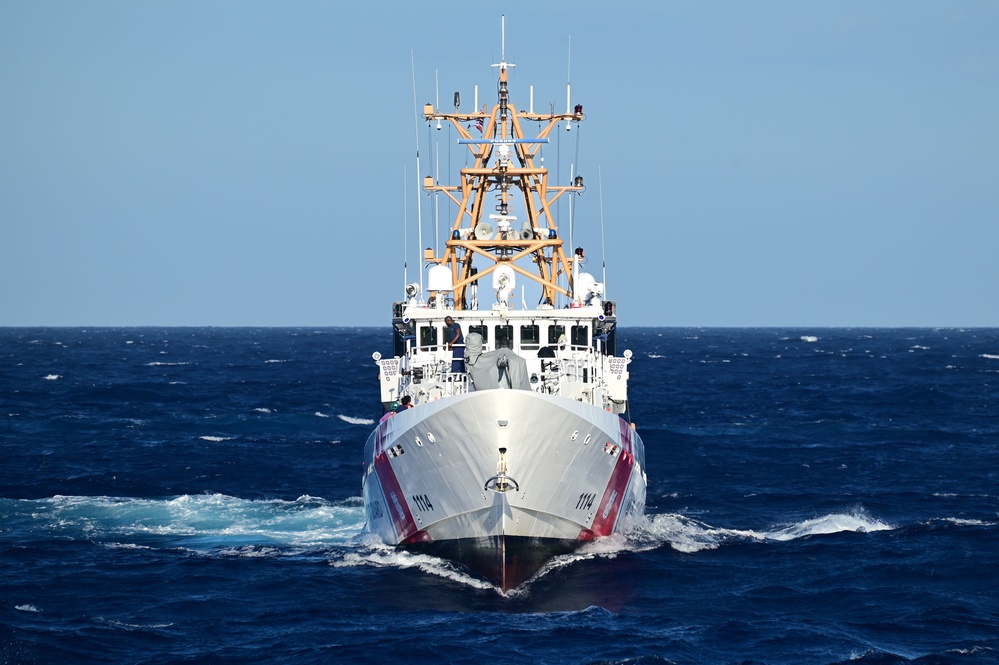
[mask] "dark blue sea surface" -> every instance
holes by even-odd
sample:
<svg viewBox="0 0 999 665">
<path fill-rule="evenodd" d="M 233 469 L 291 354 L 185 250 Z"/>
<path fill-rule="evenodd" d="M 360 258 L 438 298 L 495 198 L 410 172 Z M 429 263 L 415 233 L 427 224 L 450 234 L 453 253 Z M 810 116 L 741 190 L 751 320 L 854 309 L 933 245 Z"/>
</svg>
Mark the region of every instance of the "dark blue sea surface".
<svg viewBox="0 0 999 665">
<path fill-rule="evenodd" d="M 647 444 L 648 514 L 623 536 L 595 542 L 576 555 L 555 560 L 533 581 L 506 596 L 444 561 L 386 549 L 364 533 L 360 492 L 362 447 L 380 412 L 372 351 L 391 352 L 389 329 L 132 329 L 0 328 L 0 663 L 525 663 L 982 664 L 999 662 L 999 329 L 623 329 L 618 347 L 633 349 L 631 416 Z"/>
</svg>

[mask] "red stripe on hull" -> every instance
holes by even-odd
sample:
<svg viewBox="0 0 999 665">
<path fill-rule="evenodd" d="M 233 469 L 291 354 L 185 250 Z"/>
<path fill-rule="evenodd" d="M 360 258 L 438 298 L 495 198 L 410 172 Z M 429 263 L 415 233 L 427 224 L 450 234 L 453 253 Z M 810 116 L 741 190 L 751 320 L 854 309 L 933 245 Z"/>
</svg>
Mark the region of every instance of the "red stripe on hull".
<svg viewBox="0 0 999 665">
<path fill-rule="evenodd" d="M 386 506 L 391 516 L 399 543 L 412 537 L 417 531 L 416 524 L 400 485 L 386 453 L 381 453 L 375 459 L 375 469 Z"/>
<path fill-rule="evenodd" d="M 597 536 L 607 536 L 612 532 L 622 505 L 634 464 L 634 457 L 630 450 L 622 449 L 605 490 L 590 530 Z M 627 449 L 631 448 L 629 436 Z"/>
</svg>

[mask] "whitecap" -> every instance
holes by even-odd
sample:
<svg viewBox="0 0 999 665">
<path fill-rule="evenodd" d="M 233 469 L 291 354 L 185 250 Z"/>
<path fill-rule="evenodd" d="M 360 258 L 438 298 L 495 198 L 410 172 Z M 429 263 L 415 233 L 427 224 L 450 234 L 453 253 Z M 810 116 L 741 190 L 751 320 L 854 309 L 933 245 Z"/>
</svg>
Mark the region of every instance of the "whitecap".
<svg viewBox="0 0 999 665">
<path fill-rule="evenodd" d="M 337 418 L 339 418 L 345 422 L 352 424 L 361 425 L 372 425 L 376 422 L 372 419 L 366 418 L 361 418 L 353 417 L 341 414 L 338 414 Z"/>
<path fill-rule="evenodd" d="M 199 439 L 211 442 L 222 442 L 234 439 L 232 437 L 224 437 L 216 436 L 204 435 L 199 437 Z"/>
<path fill-rule="evenodd" d="M 265 364 L 282 363 L 291 362 L 290 360 L 274 359 L 269 359 L 264 361 Z"/>
<path fill-rule="evenodd" d="M 987 359 L 999 360 L 999 354 L 981 354 L 980 358 L 981 357 Z"/>
<path fill-rule="evenodd" d="M 49 374 L 42 378 L 48 380 L 57 380 L 63 378 L 61 375 L 53 374 Z"/>
<path fill-rule="evenodd" d="M 37 607 L 31 604 L 24 604 L 22 605 L 16 605 L 13 609 L 20 611 L 38 613 L 41 611 Z"/>
<path fill-rule="evenodd" d="M 191 363 L 185 362 L 170 362 L 155 361 L 147 363 L 146 362 L 146 366 L 181 366 L 188 365 Z"/>
<path fill-rule="evenodd" d="M 990 647 L 984 646 L 975 646 L 965 649 L 957 648 L 948 650 L 946 653 L 952 653 L 964 656 L 965 655 L 976 655 L 980 653 L 994 653 L 996 650 Z"/>
<path fill-rule="evenodd" d="M 817 342 L 819 338 L 815 336 L 804 335 L 806 336 L 800 336 L 800 340 L 804 342 L 811 343 Z"/>
<path fill-rule="evenodd" d="M 95 619 L 108 625 L 128 630 L 157 629 L 167 628 L 175 625 L 172 623 L 150 624 L 133 624 L 114 619 L 110 619 L 98 616 Z"/>
<path fill-rule="evenodd" d="M 153 548 L 148 546 L 130 543 L 109 542 L 101 544 L 105 549 L 118 550 L 149 550 Z"/>
<path fill-rule="evenodd" d="M 790 525 L 767 533 L 765 537 L 769 540 L 786 541 L 816 535 L 825 535 L 843 532 L 861 532 L 859 533 L 893 530 L 892 526 L 886 523 L 868 516 L 860 512 L 849 514 L 831 514 Z"/>
<path fill-rule="evenodd" d="M 995 524 L 994 522 L 989 522 L 981 520 L 975 519 L 956 518 L 952 517 L 953 518 L 944 518 L 941 520 L 958 526 L 991 526 Z"/>
<path fill-rule="evenodd" d="M 324 418 L 329 418 L 330 416 L 321 412 L 316 411 L 314 415 L 317 417 Z"/>
<path fill-rule="evenodd" d="M 271 409 L 263 407 L 259 407 L 254 409 L 255 412 L 266 414 L 270 414 L 274 412 Z"/>
</svg>

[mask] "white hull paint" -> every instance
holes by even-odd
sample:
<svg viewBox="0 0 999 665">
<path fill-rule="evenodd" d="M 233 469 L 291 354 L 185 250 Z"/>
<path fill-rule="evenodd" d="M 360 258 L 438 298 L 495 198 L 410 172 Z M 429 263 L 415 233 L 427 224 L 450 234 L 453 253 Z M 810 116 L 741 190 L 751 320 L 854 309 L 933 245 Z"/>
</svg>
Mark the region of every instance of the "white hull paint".
<svg viewBox="0 0 999 665">
<path fill-rule="evenodd" d="M 507 537 L 558 542 L 563 550 L 615 531 L 626 516 L 643 513 L 645 500 L 644 447 L 638 434 L 619 416 L 577 401 L 525 391 L 500 389 L 468 394 L 428 403 L 384 420 L 369 437 L 366 447 L 363 491 L 370 529 L 388 544 L 430 549 L 428 543 L 490 538 L 500 545 Z M 474 561 L 458 561 L 474 567 Z"/>
</svg>

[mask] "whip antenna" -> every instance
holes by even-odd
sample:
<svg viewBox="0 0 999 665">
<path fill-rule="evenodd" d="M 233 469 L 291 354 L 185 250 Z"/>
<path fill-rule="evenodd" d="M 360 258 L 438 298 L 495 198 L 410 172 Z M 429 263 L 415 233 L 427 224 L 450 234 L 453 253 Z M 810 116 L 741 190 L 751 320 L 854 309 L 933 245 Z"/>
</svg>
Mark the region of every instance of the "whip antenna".
<svg viewBox="0 0 999 665">
<path fill-rule="evenodd" d="M 438 250 L 440 246 L 439 237 L 439 200 L 438 196 L 439 192 L 435 190 L 433 199 L 434 231 L 434 248 Z M 435 184 L 439 183 L 440 179 L 439 172 L 440 161 L 439 148 L 439 137 L 434 143 L 434 154 L 432 155 L 434 167 Z M 435 109 L 440 109 L 439 94 L 439 81 L 438 70 L 435 68 Z M 439 118 L 436 127 L 439 132 L 442 126 Z"/>
<path fill-rule="evenodd" d="M 603 208 L 602 185 L 602 174 L 600 165 L 598 165 L 598 182 L 599 204 L 600 216 L 601 238 L 602 274 L 602 281 L 604 285 L 605 295 L 607 291 L 606 286 L 606 260 L 604 236 L 604 219 Z"/>
<path fill-rule="evenodd" d="M 423 245 L 422 238 L 422 223 L 421 206 L 419 200 L 420 172 L 419 135 L 419 127 L 417 117 L 418 108 L 416 98 L 415 71 L 415 53 L 411 49 L 412 86 L 413 90 L 414 110 L 414 135 L 416 146 L 416 166 L 418 201 L 417 199 L 418 235 L 418 243 L 421 249 Z M 423 272 L 421 269 L 420 274 L 420 284 L 421 292 L 423 292 Z"/>
<path fill-rule="evenodd" d="M 404 164 L 403 183 L 403 197 L 404 211 L 403 246 L 404 280 L 403 289 L 408 283 L 408 259 L 407 252 L 408 242 L 407 238 L 408 228 L 408 203 L 406 193 L 406 184 L 408 177 L 406 166 Z"/>
<path fill-rule="evenodd" d="M 567 100 L 566 113 L 570 113 L 570 94 L 571 72 L 571 34 L 568 37 L 567 69 Z"/>
</svg>

